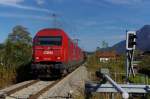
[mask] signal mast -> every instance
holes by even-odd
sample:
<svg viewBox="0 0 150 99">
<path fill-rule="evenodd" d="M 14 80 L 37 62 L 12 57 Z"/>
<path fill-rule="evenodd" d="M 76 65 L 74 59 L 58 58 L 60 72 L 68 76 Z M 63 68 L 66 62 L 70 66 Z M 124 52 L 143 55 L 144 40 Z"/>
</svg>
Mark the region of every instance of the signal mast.
<svg viewBox="0 0 150 99">
<path fill-rule="evenodd" d="M 133 74 L 131 75 L 135 76 L 135 73 L 133 67 L 133 59 L 134 53 L 136 46 L 136 40 L 137 36 L 136 35 L 136 31 L 127 31 L 126 36 L 126 81 L 128 82 L 130 74 Z"/>
</svg>

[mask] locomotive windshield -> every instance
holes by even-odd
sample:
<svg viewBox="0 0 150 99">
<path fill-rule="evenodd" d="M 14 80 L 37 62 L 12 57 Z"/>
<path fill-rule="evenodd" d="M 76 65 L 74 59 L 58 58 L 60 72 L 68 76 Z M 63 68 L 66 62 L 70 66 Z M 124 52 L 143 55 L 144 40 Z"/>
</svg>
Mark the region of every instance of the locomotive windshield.
<svg viewBox="0 0 150 99">
<path fill-rule="evenodd" d="M 44 36 L 40 37 L 37 37 L 36 41 L 36 45 L 43 45 L 54 46 L 52 45 L 61 46 L 62 44 L 62 37 L 60 36 L 48 36 L 42 37 Z"/>
</svg>

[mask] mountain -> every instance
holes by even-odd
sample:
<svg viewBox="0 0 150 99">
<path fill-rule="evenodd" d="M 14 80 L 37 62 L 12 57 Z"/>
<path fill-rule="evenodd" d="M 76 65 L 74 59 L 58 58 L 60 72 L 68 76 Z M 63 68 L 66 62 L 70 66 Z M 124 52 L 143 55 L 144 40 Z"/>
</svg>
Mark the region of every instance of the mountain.
<svg viewBox="0 0 150 99">
<path fill-rule="evenodd" d="M 126 41 L 124 40 L 120 42 L 111 47 L 111 49 L 115 50 L 116 52 L 120 54 L 121 53 L 125 53 L 126 51 Z"/>
<path fill-rule="evenodd" d="M 150 25 L 145 25 L 144 27 L 137 31 L 137 48 L 143 51 L 150 51 Z"/>
<path fill-rule="evenodd" d="M 144 25 L 142 28 L 135 32 L 137 32 L 137 42 L 136 40 L 137 44 L 136 48 L 142 51 L 150 51 L 150 25 Z M 126 41 L 124 41 L 126 40 L 122 41 L 118 43 L 111 47 L 111 49 L 117 50 L 115 51 L 118 53 L 125 53 L 126 47 L 125 49 L 126 45 Z"/>
</svg>

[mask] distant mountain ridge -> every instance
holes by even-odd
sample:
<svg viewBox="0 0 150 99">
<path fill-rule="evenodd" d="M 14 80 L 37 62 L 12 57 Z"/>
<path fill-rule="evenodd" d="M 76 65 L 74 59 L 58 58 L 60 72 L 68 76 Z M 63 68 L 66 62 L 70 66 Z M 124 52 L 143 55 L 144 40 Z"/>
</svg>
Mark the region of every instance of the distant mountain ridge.
<svg viewBox="0 0 150 99">
<path fill-rule="evenodd" d="M 150 25 L 144 25 L 142 28 L 136 31 L 137 35 L 137 42 L 136 40 L 137 44 L 136 48 L 142 51 L 150 51 Z M 116 51 L 118 53 L 125 53 L 126 49 L 126 41 L 124 40 L 114 45 L 109 49 L 113 50 L 112 49 Z"/>
<path fill-rule="evenodd" d="M 150 51 L 150 25 L 145 25 L 144 27 L 137 31 L 137 38 L 138 36 L 137 41 L 137 48 L 143 51 Z"/>
</svg>

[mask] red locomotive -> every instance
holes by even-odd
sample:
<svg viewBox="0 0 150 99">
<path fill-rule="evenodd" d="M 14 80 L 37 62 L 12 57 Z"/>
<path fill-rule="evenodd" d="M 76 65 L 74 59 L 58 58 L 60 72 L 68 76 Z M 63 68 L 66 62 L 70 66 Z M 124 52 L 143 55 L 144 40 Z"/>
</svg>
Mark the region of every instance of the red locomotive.
<svg viewBox="0 0 150 99">
<path fill-rule="evenodd" d="M 81 64 L 84 60 L 84 55 L 83 51 L 79 48 L 77 44 L 72 41 L 69 37 L 63 30 L 59 29 L 42 29 L 44 30 L 40 30 L 36 35 L 33 40 L 33 59 L 32 70 L 34 73 L 35 74 L 39 76 L 40 75 L 49 76 L 59 74 L 63 74 L 72 71 L 77 65 Z"/>
</svg>

